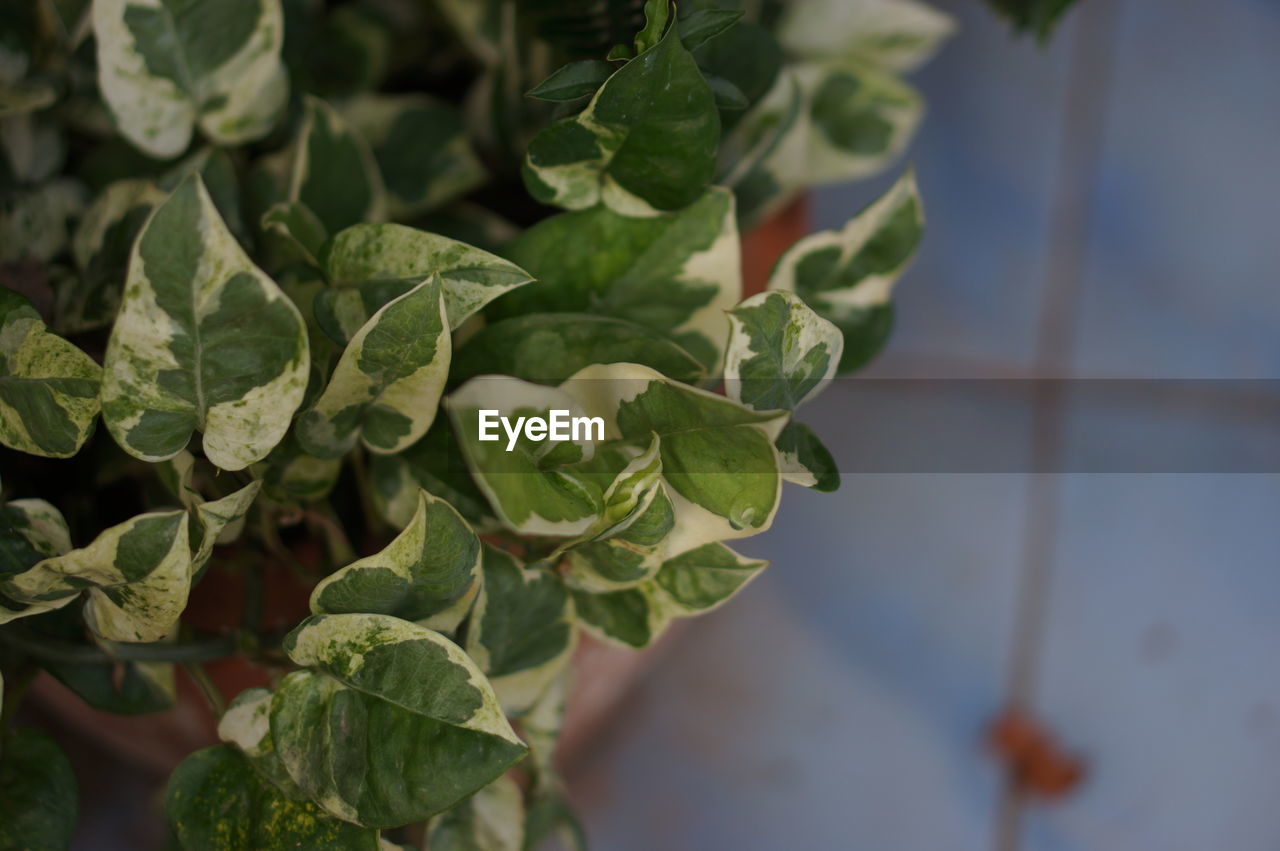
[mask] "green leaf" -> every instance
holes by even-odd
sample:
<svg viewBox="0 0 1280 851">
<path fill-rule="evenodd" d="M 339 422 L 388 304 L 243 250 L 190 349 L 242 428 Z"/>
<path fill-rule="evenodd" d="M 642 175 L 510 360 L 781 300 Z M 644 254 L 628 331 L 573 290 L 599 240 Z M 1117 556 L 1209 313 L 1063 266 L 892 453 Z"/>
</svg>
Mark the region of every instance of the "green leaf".
<svg viewBox="0 0 1280 851">
<path fill-rule="evenodd" d="M 489 679 L 505 712 L 517 715 L 528 710 L 566 668 L 576 646 L 577 633 L 572 601 L 562 581 L 553 572 L 526 568 L 512 556 L 486 545 L 483 560 L 483 582 L 467 632 L 466 650 Z"/>
<path fill-rule="evenodd" d="M 710 369 L 718 367 L 729 330 L 723 314 L 741 299 L 741 257 L 732 194 L 716 187 L 676 214 L 651 218 L 630 218 L 603 207 L 553 216 L 526 231 L 509 249 L 509 256 L 539 279 L 536 283 L 506 297 L 493 308 L 498 316 L 516 316 L 538 312 L 585 312 L 626 320 L 671 337 Z"/>
<path fill-rule="evenodd" d="M 1034 32 L 1042 42 L 1047 41 L 1060 19 L 1074 4 L 1075 0 L 988 0 L 988 5 L 1008 19 L 1018 30 Z"/>
<path fill-rule="evenodd" d="M 647 585 L 618 591 L 599 593 L 573 592 L 575 607 L 581 624 L 593 634 L 607 642 L 637 649 L 647 647 L 658 636 L 658 626 L 653 619 Z"/>
<path fill-rule="evenodd" d="M 454 106 L 422 95 L 401 95 L 393 96 L 364 94 L 356 97 L 343 105 L 343 114 L 351 124 L 369 143 L 387 192 L 387 217 L 395 219 L 404 219 L 436 209 L 465 194 L 484 182 L 487 172 L 469 142 L 462 118 Z"/>
<path fill-rule="evenodd" d="M 831 453 L 809 427 L 793 421 L 786 426 L 776 440 L 781 472 L 783 479 L 822 492 L 832 492 L 838 489 L 840 484 L 840 473 Z"/>
<path fill-rule="evenodd" d="M 299 418 L 296 433 L 302 450 L 319 458 L 339 457 L 349 451 L 359 438 L 370 451 L 386 454 L 401 451 L 421 438 L 433 422 L 449 371 L 451 344 L 444 296 L 439 276 L 434 275 L 379 309 L 350 340 L 319 399 Z"/>
<path fill-rule="evenodd" d="M 927 61 L 956 28 L 952 17 L 918 0 L 799 0 L 788 5 L 779 29 L 779 38 L 790 54 L 807 59 L 863 60 L 886 70 L 902 73 L 912 71 Z"/>
<path fill-rule="evenodd" d="M 84 203 L 84 190 L 77 180 L 69 178 L 59 178 L 29 189 L 18 189 L 7 192 L 0 199 L 0 263 L 8 263 L 25 259 L 48 262 L 62 252 L 68 241 L 68 222 L 80 213 Z M 0 159 L 0 170 L 5 164 Z"/>
<path fill-rule="evenodd" d="M 671 14 L 671 7 L 670 0 L 648 0 L 644 3 L 645 25 L 635 38 L 635 51 L 637 55 L 642 54 L 658 45 Z"/>
<path fill-rule="evenodd" d="M 477 591 L 481 558 L 480 542 L 466 521 L 445 501 L 419 489 L 417 508 L 411 520 L 398 536 L 379 553 L 359 560 L 335 572 L 318 584 L 311 595 L 311 610 L 315 613 L 375 613 L 391 615 L 410 621 L 432 621 L 426 625 L 442 631 L 453 631 L 469 609 Z"/>
<path fill-rule="evenodd" d="M 524 804 L 520 787 L 510 777 L 502 776 L 434 820 L 429 827 L 428 835 L 429 847 L 434 851 L 521 851 L 524 847 Z"/>
<path fill-rule="evenodd" d="M 706 370 L 692 355 L 661 334 L 630 322 L 597 315 L 568 313 L 547 313 L 516 316 L 488 325 L 470 338 L 454 355 L 450 381 L 462 381 L 484 373 L 508 375 L 537 383 L 558 384 L 591 363 L 629 362 L 643 364 L 680 381 L 696 384 L 706 379 Z"/>
<path fill-rule="evenodd" d="M 910 263 L 924 227 L 923 210 L 913 174 L 909 171 L 892 188 L 847 223 L 842 230 L 818 232 L 797 242 L 779 260 L 770 277 L 768 289 L 794 292 L 820 315 L 836 324 L 844 334 L 845 343 L 839 371 L 844 374 L 864 364 L 882 345 L 891 324 L 891 299 L 893 286 Z"/>
<path fill-rule="evenodd" d="M 696 10 L 679 20 L 678 25 L 679 36 L 687 50 L 693 51 L 730 28 L 743 17 L 743 10 L 707 7 Z"/>
<path fill-rule="evenodd" d="M 347 316 L 343 324 L 354 332 L 383 304 L 413 288 L 432 275 L 440 275 L 450 330 L 456 329 L 471 315 L 502 294 L 530 282 L 531 276 L 513 263 L 455 240 L 396 224 L 367 224 L 354 226 L 336 235 L 325 258 L 327 273 L 334 287 L 317 298 L 316 310 Z"/>
<path fill-rule="evenodd" d="M 581 114 L 553 124 L 540 132 L 530 143 L 523 173 L 528 192 L 539 201 L 575 210 L 591 207 L 601 200 L 612 209 L 627 215 L 653 215 L 655 211 L 674 211 L 693 203 L 707 189 L 714 175 L 716 151 L 719 140 L 719 117 L 712 94 L 674 26 L 655 45 L 611 75 Z"/>
<path fill-rule="evenodd" d="M 728 313 L 732 331 L 726 358 L 725 384 L 727 396 L 757 410 L 793 410 L 819 393 L 834 376 L 842 355 L 843 339 L 839 328 L 813 311 L 795 293 L 772 291 L 755 295 Z"/>
<path fill-rule="evenodd" d="M 336 484 L 341 471 L 342 458 L 317 458 L 304 452 L 299 445 L 295 433 L 290 432 L 268 457 L 260 468 L 263 482 L 266 493 L 274 499 L 286 502 L 311 502 L 326 498 Z"/>
<path fill-rule="evenodd" d="M 9 290 L 0 288 L 0 443 L 28 454 L 62 458 L 73 456 L 89 437 L 99 410 L 98 394 L 103 371 L 91 358 L 71 343 L 50 332 L 36 311 L 25 298 Z"/>
<path fill-rule="evenodd" d="M 571 429 L 571 419 L 585 417 L 582 410 L 566 392 L 504 376 L 480 376 L 470 380 L 446 399 L 446 406 L 469 469 L 503 524 L 513 531 L 527 535 L 577 535 L 588 529 L 601 509 L 601 491 L 595 483 L 565 466 L 589 459 L 594 448 L 590 438 L 596 436 L 590 425 L 579 429 L 579 439 L 557 440 L 533 441 L 522 431 L 513 441 L 495 417 L 505 417 L 514 428 L 519 418 L 539 417 L 547 419 L 551 410 L 568 411 L 565 429 Z M 481 440 L 480 410 L 498 412 L 491 420 L 490 439 Z"/>
<path fill-rule="evenodd" d="M 79 273 L 58 294 L 57 327 L 64 333 L 78 333 L 106 326 L 114 320 L 119 306 L 133 242 L 153 207 L 166 197 L 166 193 L 149 180 L 127 179 L 109 184 L 85 211 L 72 240 L 72 250 Z"/>
<path fill-rule="evenodd" d="M 747 559 L 720 543 L 711 543 L 675 556 L 665 562 L 654 579 L 656 607 L 664 618 L 691 616 L 716 608 L 735 594 L 767 566 L 767 562 Z"/>
<path fill-rule="evenodd" d="M 378 832 L 332 818 L 312 802 L 290 796 L 258 774 L 251 766 L 249 760 L 230 745 L 223 744 L 197 751 L 184 760 L 169 779 L 165 800 L 166 815 L 178 847 L 186 851 L 280 851 L 305 848 L 309 851 L 379 851 Z"/>
<path fill-rule="evenodd" d="M 404 528 L 415 514 L 420 489 L 449 502 L 472 524 L 492 525 L 492 515 L 485 497 L 472 478 L 456 442 L 449 417 L 438 417 L 426 436 L 404 452 L 393 455 L 372 455 L 369 468 L 375 507 L 382 518 L 396 528 Z"/>
<path fill-rule="evenodd" d="M 668 542 L 668 552 L 675 554 L 710 541 L 745 537 L 768 529 L 776 511 L 780 485 L 778 462 L 772 442 L 785 423 L 785 415 L 778 412 L 757 412 L 724 397 L 674 382 L 649 369 L 631 363 L 589 366 L 561 386 L 589 414 L 604 418 L 606 439 L 619 437 L 647 445 L 654 433 L 661 437 L 662 474 L 675 510 L 676 525 Z"/>
<path fill-rule="evenodd" d="M 308 206 L 300 201 L 284 201 L 272 205 L 261 217 L 260 225 L 263 232 L 278 237 L 283 245 L 287 260 L 301 262 L 312 267 L 321 268 L 320 258 L 324 244 L 328 238 L 328 232 L 324 224 Z"/>
<path fill-rule="evenodd" d="M 306 328 L 297 310 L 271 279 L 254 266 L 224 225 L 199 178 L 188 178 L 151 216 L 133 247 L 123 303 L 106 350 L 102 396 L 104 421 L 115 440 L 131 455 L 154 463 L 172 457 L 185 447 L 194 429 L 202 430 L 205 455 L 218 467 L 236 471 L 262 459 L 280 441 L 305 393 L 310 363 Z"/>
<path fill-rule="evenodd" d="M 181 510 L 143 514 L 103 531 L 89 546 L 42 560 L 24 572 L 0 579 L 0 593 L 19 602 L 48 606 L 64 604 L 87 590 L 84 620 L 97 635 L 108 640 L 126 642 L 153 642 L 162 639 L 174 626 L 186 605 L 192 574 L 186 513 Z"/>
<path fill-rule="evenodd" d="M 285 103 L 289 83 L 279 56 L 283 40 L 283 18 L 278 0 L 189 0 L 180 4 L 170 0 L 94 0 L 92 17 L 97 50 L 99 88 L 123 136 L 146 153 L 163 159 L 178 155 L 189 145 L 194 123 L 216 144 L 233 145 L 260 138 L 270 130 Z"/>
<path fill-rule="evenodd" d="M 78 808 L 77 782 L 70 762 L 53 739 L 37 729 L 24 728 L 4 732 L 0 741 L 0 847 L 28 851 L 67 851 L 75 832 Z"/>
<path fill-rule="evenodd" d="M 704 75 L 707 82 L 714 94 L 717 108 L 723 110 L 743 110 L 749 106 L 749 101 L 744 93 L 732 82 L 724 78 L 713 75 Z"/>
<path fill-rule="evenodd" d="M 564 65 L 528 92 L 527 96 L 547 101 L 558 102 L 570 101 L 591 95 L 613 74 L 615 67 L 611 62 L 600 60 L 578 60 Z"/>
<path fill-rule="evenodd" d="M 305 116 L 293 160 L 288 197 L 290 201 L 305 204 L 325 227 L 329 234 L 359 223 L 379 220 L 385 217 L 385 193 L 376 163 L 367 143 L 335 110 L 318 98 L 307 97 Z"/>
<path fill-rule="evenodd" d="M 276 751 L 294 781 L 327 811 L 341 818 L 371 827 L 386 828 L 420 820 L 442 811 L 496 779 L 527 752 L 502 713 L 491 686 L 463 650 L 436 632 L 382 614 L 313 615 L 286 638 L 284 648 L 294 663 L 314 669 L 292 673 L 281 684 L 272 702 L 270 728 Z"/>
</svg>

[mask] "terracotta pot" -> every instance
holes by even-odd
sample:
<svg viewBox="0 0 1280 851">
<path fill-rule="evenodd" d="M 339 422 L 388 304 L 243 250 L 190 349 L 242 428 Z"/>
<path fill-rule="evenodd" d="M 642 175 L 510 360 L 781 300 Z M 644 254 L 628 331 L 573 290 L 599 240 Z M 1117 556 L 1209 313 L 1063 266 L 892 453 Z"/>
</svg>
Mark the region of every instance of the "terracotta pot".
<svg viewBox="0 0 1280 851">
<path fill-rule="evenodd" d="M 32 686 L 31 696 L 41 709 L 133 764 L 165 776 L 189 753 L 216 742 L 216 721 L 199 689 L 182 667 L 177 668 L 177 702 L 172 710 L 140 716 L 121 716 L 95 710 L 45 673 Z M 638 652 L 603 644 L 584 635 L 574 659 L 574 683 L 568 703 L 560 758 L 568 763 L 602 730 L 635 681 L 679 635 L 679 629 L 672 627 L 657 644 Z M 762 291 L 775 261 L 789 246 L 809 232 L 807 199 L 800 197 L 743 239 L 744 298 Z M 243 597 L 241 577 L 224 571 L 212 571 L 199 583 L 182 621 L 205 631 L 220 631 L 240 622 Z M 280 565 L 268 565 L 264 577 L 264 629 L 287 628 L 308 615 L 309 582 L 297 572 Z M 233 657 L 203 664 L 212 682 L 229 699 L 248 687 L 269 686 L 280 672 L 254 664 L 244 657 Z M 319 563 L 319 553 L 296 552 L 301 561 Z"/>
</svg>

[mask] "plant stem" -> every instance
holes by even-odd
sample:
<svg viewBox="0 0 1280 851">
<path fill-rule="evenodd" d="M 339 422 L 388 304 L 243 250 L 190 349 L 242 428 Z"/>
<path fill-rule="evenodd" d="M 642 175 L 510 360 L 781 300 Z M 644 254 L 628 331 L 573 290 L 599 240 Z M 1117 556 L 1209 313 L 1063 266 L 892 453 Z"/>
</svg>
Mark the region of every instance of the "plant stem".
<svg viewBox="0 0 1280 851">
<path fill-rule="evenodd" d="M 23 627 L 11 625 L 0 631 L 1 641 L 35 658 L 47 661 L 73 664 L 110 663 L 121 661 L 144 662 L 187 662 L 210 661 L 240 654 L 243 650 L 245 634 L 238 632 L 206 637 L 177 643 L 118 643 L 112 645 L 110 652 L 98 647 L 37 635 Z"/>
<path fill-rule="evenodd" d="M 210 706 L 215 718 L 221 718 L 225 711 L 226 707 L 225 699 L 202 665 L 196 662 L 183 662 L 183 668 L 199 688 Z"/>
<path fill-rule="evenodd" d="M 9 723 L 25 696 L 28 689 L 38 674 L 39 668 L 33 665 L 24 665 L 16 675 L 9 675 L 4 684 L 4 690 L 3 705 L 0 709 L 0 734 L 7 728 Z"/>
</svg>

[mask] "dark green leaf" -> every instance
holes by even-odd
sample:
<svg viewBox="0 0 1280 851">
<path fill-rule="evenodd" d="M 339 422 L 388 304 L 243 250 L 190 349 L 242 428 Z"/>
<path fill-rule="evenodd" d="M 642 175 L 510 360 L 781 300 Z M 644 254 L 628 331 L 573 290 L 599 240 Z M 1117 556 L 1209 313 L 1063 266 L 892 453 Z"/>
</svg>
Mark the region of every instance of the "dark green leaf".
<svg viewBox="0 0 1280 851">
<path fill-rule="evenodd" d="M 43 732 L 28 727 L 4 733 L 0 743 L 0 847 L 17 851 L 65 851 L 69 846 L 76 827 L 78 804 L 78 788 L 71 764 L 57 744 Z"/>
<path fill-rule="evenodd" d="M 686 49 L 693 51 L 705 43 L 725 32 L 744 16 L 742 10 L 715 8 L 703 8 L 693 12 L 679 20 L 678 29 L 680 37 Z"/>
<path fill-rule="evenodd" d="M 593 94 L 614 72 L 615 67 L 607 61 L 595 60 L 579 60 L 568 64 L 557 70 L 526 94 L 531 97 L 552 102 L 570 101 Z"/>
</svg>

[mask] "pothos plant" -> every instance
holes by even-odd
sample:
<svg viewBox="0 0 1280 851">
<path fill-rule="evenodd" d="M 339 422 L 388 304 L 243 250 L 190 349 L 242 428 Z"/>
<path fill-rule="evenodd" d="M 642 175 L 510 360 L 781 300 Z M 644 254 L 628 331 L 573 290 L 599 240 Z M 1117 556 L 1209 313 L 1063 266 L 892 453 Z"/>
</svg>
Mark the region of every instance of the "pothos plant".
<svg viewBox="0 0 1280 851">
<path fill-rule="evenodd" d="M 641 649 L 677 620 L 718 607 L 765 567 L 725 544 L 769 528 L 785 482 L 830 491 L 840 483 L 830 453 L 794 413 L 837 373 L 858 370 L 882 347 L 892 322 L 892 290 L 921 237 L 922 206 L 910 173 L 841 229 L 800 239 L 775 266 L 766 291 L 742 301 L 740 234 L 813 184 L 877 174 L 896 158 L 921 118 L 921 98 L 899 77 L 926 59 L 952 27 L 948 18 L 912 0 L 714 3 L 623 0 L 18 0 L 0 10 L 0 429 L 4 501 L 0 507 L 0 662 L 8 723 L 34 675 L 45 670 L 94 708 L 134 715 L 170 707 L 180 665 L 207 690 L 224 743 L 192 754 L 171 776 L 164 804 L 176 847 L 189 849 L 382 848 L 425 839 L 431 848 L 531 848 L 552 834 L 580 842 L 553 766 L 570 661 L 580 632 Z M 40 731 L 7 726 L 0 743 L 0 847 L 66 848 L 78 809 L 75 779 L 57 745 Z M 211 634 L 183 622 L 183 612 L 214 574 L 235 575 L 244 592 L 242 623 Z M 310 616 L 282 631 L 264 626 L 263 574 L 283 563 L 310 584 Z M 527 422 L 556 410 L 598 425 L 600 434 L 482 440 L 481 413 Z M 238 654 L 269 669 L 271 686 L 222 696 L 200 664 Z"/>
</svg>

